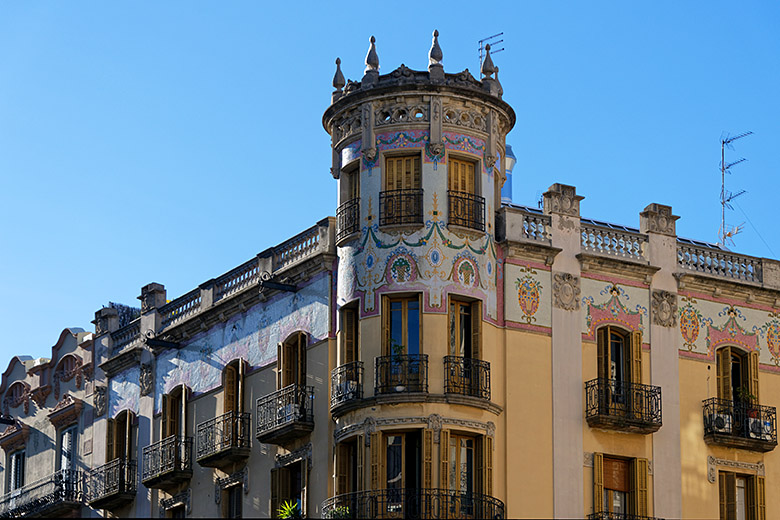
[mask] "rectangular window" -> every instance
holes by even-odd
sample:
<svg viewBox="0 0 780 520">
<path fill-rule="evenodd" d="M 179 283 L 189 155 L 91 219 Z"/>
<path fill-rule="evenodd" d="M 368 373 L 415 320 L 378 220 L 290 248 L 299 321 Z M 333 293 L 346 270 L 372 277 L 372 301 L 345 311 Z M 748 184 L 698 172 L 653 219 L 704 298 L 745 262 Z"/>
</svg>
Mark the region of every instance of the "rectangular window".
<svg viewBox="0 0 780 520">
<path fill-rule="evenodd" d="M 451 490 L 463 493 L 471 493 L 475 491 L 474 482 L 474 454 L 475 442 L 473 438 L 452 434 L 449 441 L 449 474 L 448 479 Z"/>
<path fill-rule="evenodd" d="M 723 471 L 719 471 L 719 516 L 720 520 L 766 520 L 765 489 L 764 477 L 753 475 L 744 475 Z"/>
<path fill-rule="evenodd" d="M 182 384 L 169 393 L 162 396 L 162 414 L 161 418 L 162 422 L 162 439 L 166 438 L 170 436 L 186 436 L 186 389 Z"/>
<path fill-rule="evenodd" d="M 448 164 L 448 190 L 457 192 L 466 193 L 476 195 L 475 170 L 475 163 L 471 161 L 467 161 L 450 158 Z"/>
<path fill-rule="evenodd" d="M 386 163 L 384 191 L 403 190 L 416 190 L 421 188 L 421 162 L 419 154 L 414 156 L 394 157 L 390 157 L 386 159 Z"/>
<path fill-rule="evenodd" d="M 465 302 L 451 299 L 449 311 L 449 355 L 476 359 L 480 358 L 481 324 L 481 302 Z"/>
<path fill-rule="evenodd" d="M 358 309 L 356 305 L 351 305 L 348 307 L 344 307 L 341 311 L 342 343 L 342 349 L 341 364 L 350 363 L 359 360 L 358 345 L 358 329 L 359 325 L 358 314 Z"/>
<path fill-rule="evenodd" d="M 243 508 L 243 484 L 238 484 L 227 488 L 223 492 L 224 496 L 223 497 L 223 518 L 242 518 Z"/>
<path fill-rule="evenodd" d="M 419 298 L 416 296 L 409 298 L 386 299 L 388 308 L 385 312 L 386 319 L 385 328 L 385 334 L 384 355 L 420 355 L 420 313 Z"/>
<path fill-rule="evenodd" d="M 75 469 L 76 459 L 76 436 L 77 428 L 76 426 L 60 431 L 59 447 L 60 451 L 59 464 L 59 470 L 68 470 Z"/>
<path fill-rule="evenodd" d="M 640 517 L 648 516 L 648 460 L 643 458 L 630 459 L 610 457 L 600 453 L 594 453 L 594 471 L 593 475 L 594 489 L 593 503 L 594 513 L 612 513 L 622 515 L 632 515 Z"/>
<path fill-rule="evenodd" d="M 7 485 L 9 492 L 22 488 L 24 486 L 25 478 L 25 450 L 20 450 L 11 454 L 9 458 L 9 479 Z"/>
<path fill-rule="evenodd" d="M 305 518 L 307 513 L 306 499 L 307 493 L 308 463 L 305 459 L 285 466 L 271 470 L 271 516 L 275 518 L 279 516 L 279 510 L 287 504 L 287 506 L 293 505 L 297 507 L 297 512 Z"/>
</svg>

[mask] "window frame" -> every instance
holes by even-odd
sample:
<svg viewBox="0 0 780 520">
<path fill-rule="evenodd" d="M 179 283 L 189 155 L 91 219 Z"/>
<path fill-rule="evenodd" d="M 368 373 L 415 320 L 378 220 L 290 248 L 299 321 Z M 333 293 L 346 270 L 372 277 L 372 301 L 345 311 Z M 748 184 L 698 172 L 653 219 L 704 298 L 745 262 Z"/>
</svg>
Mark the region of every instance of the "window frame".
<svg viewBox="0 0 780 520">
<path fill-rule="evenodd" d="M 13 494 L 24 488 L 26 477 L 26 447 L 12 451 L 8 455 L 8 460 L 7 464 L 8 472 L 8 476 L 6 480 L 6 486 L 7 494 Z M 19 470 L 21 460 L 21 472 Z"/>
<path fill-rule="evenodd" d="M 631 458 L 596 452 L 593 456 L 593 514 L 604 513 L 605 497 L 609 496 L 605 493 L 604 470 L 604 458 L 622 461 L 629 463 L 628 477 L 629 481 L 629 491 L 627 495 L 627 514 L 646 518 L 649 514 L 649 505 L 650 501 L 648 481 L 649 481 L 648 459 L 642 458 Z"/>
<path fill-rule="evenodd" d="M 452 153 L 447 153 L 447 188 L 448 192 L 454 192 L 478 196 L 482 196 L 481 183 L 481 160 L 464 154 Z M 453 181 L 455 177 L 451 167 L 453 163 L 473 167 L 472 191 L 454 188 Z"/>
<path fill-rule="evenodd" d="M 283 342 L 278 344 L 277 361 L 277 390 L 281 390 L 291 385 L 306 386 L 307 376 L 307 368 L 308 334 L 303 331 L 297 331 L 290 335 Z"/>
<path fill-rule="evenodd" d="M 743 477 L 746 481 L 746 518 L 757 520 L 766 520 L 766 504 L 765 477 L 758 475 L 745 474 L 727 471 L 719 470 L 718 475 L 719 520 L 737 520 L 737 479 Z"/>
<path fill-rule="evenodd" d="M 56 470 L 59 471 L 76 469 L 78 452 L 78 440 L 78 425 L 73 424 L 59 430 L 58 434 L 57 451 Z M 69 433 L 70 435 L 71 453 L 69 467 L 63 467 L 65 435 Z"/>
<path fill-rule="evenodd" d="M 447 323 L 448 331 L 448 355 L 472 359 L 482 359 L 483 355 L 482 348 L 482 302 L 479 300 L 468 300 L 458 296 L 450 295 L 448 306 L 448 319 Z M 462 355 L 457 345 L 462 342 L 461 332 L 463 328 L 463 324 L 461 320 L 456 318 L 454 310 L 458 311 L 457 318 L 461 318 L 461 311 L 463 307 L 469 307 L 469 336 L 468 349 L 464 346 Z M 467 349 L 470 355 L 466 355 Z"/>
<path fill-rule="evenodd" d="M 422 150 L 412 151 L 405 149 L 383 154 L 382 161 L 383 167 L 381 183 L 382 191 L 387 192 L 401 190 L 423 190 L 422 176 L 423 172 Z M 412 159 L 411 186 L 404 186 L 404 179 L 401 180 L 401 187 L 398 187 L 398 183 L 395 177 L 396 173 L 393 167 L 394 184 L 390 186 L 390 172 L 389 161 L 403 161 Z M 405 169 L 400 175 L 406 175 Z"/>
<path fill-rule="evenodd" d="M 734 345 L 727 345 L 717 349 L 715 354 L 716 362 L 716 383 L 717 397 L 724 400 L 735 402 L 741 401 L 738 388 L 733 385 L 733 378 L 732 369 L 734 356 L 738 356 L 742 362 L 741 378 L 743 379 L 741 387 L 749 395 L 745 398 L 755 404 L 760 403 L 759 392 L 759 353 L 747 351 Z"/>
<path fill-rule="evenodd" d="M 382 356 L 403 355 L 421 355 L 424 353 L 423 344 L 423 314 L 421 293 L 415 293 L 411 294 L 403 294 L 385 295 L 383 298 L 383 311 L 382 315 L 383 323 L 383 329 Z M 409 302 L 415 301 L 417 305 L 417 316 L 418 324 L 416 353 L 412 354 L 409 353 Z M 401 335 L 403 339 L 403 344 L 398 347 L 393 347 L 392 327 L 393 323 L 392 314 L 392 303 L 402 302 L 401 315 Z M 395 351 L 400 349 L 403 348 L 403 352 Z"/>
<path fill-rule="evenodd" d="M 340 323 L 341 327 L 339 357 L 339 366 L 360 360 L 360 337 L 359 302 L 355 301 L 343 306 L 340 310 Z"/>
</svg>

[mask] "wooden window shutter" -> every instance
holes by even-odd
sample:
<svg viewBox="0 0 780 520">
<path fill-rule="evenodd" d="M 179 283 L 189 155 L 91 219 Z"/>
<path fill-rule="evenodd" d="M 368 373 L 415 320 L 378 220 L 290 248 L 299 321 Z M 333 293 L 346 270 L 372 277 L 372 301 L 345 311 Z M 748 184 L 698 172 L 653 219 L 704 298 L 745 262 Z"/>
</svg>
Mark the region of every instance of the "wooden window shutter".
<svg viewBox="0 0 780 520">
<path fill-rule="evenodd" d="M 648 516 L 648 463 L 647 459 L 639 458 L 632 461 L 631 482 L 631 495 L 633 511 L 637 516 L 644 517 Z"/>
<path fill-rule="evenodd" d="M 223 407 L 223 413 L 236 412 L 236 397 L 235 393 L 236 381 L 236 372 L 233 366 L 227 366 L 225 369 L 225 373 L 223 391 L 224 406 Z"/>
<path fill-rule="evenodd" d="M 297 350 L 298 360 L 297 366 L 298 364 L 297 385 L 306 386 L 306 377 L 307 369 L 306 365 L 307 361 L 307 333 L 299 333 L 298 338 L 298 346 Z"/>
<path fill-rule="evenodd" d="M 132 455 L 133 437 L 133 426 L 135 422 L 135 413 L 128 411 L 126 415 L 125 432 L 125 451 L 123 455 L 128 461 L 133 459 Z"/>
<path fill-rule="evenodd" d="M 641 384 L 642 380 L 642 335 L 641 331 L 633 331 L 631 337 L 631 358 L 632 362 L 631 367 L 631 382 L 635 384 Z"/>
<path fill-rule="evenodd" d="M 413 189 L 421 189 L 421 160 L 419 156 L 414 158 L 414 176 Z"/>
<path fill-rule="evenodd" d="M 472 161 L 466 164 L 466 174 L 467 178 L 466 191 L 471 194 L 476 194 L 475 187 L 475 165 Z"/>
<path fill-rule="evenodd" d="M 108 463 L 116 458 L 115 449 L 115 436 L 116 424 L 115 419 L 107 419 L 106 450 L 106 459 Z"/>
<path fill-rule="evenodd" d="M 385 185 L 385 190 L 388 191 L 397 189 L 395 185 L 395 160 L 390 158 L 386 159 Z"/>
<path fill-rule="evenodd" d="M 725 514 L 724 518 L 727 520 L 736 520 L 736 474 L 732 472 L 723 472 L 724 478 Z"/>
<path fill-rule="evenodd" d="M 450 434 L 449 430 L 442 429 L 440 432 L 440 487 L 446 490 L 450 489 L 449 476 L 449 454 Z"/>
<path fill-rule="evenodd" d="M 718 398 L 728 400 L 732 400 L 733 397 L 731 389 L 731 351 L 730 347 L 724 347 L 717 351 L 716 355 L 717 365 L 717 378 Z"/>
<path fill-rule="evenodd" d="M 284 366 L 284 362 L 283 347 L 282 343 L 278 343 L 277 346 L 277 390 L 283 388 L 282 383 L 284 382 L 282 381 Z"/>
<path fill-rule="evenodd" d="M 484 436 L 484 457 L 483 455 L 484 462 L 484 494 L 492 497 L 493 469 L 493 438 L 489 436 Z"/>
<path fill-rule="evenodd" d="M 756 505 L 756 520 L 766 520 L 766 507 L 765 484 L 765 477 L 759 476 L 755 476 L 755 497 L 754 501 Z"/>
<path fill-rule="evenodd" d="M 343 309 L 344 325 L 344 363 L 350 363 L 356 360 L 356 314 L 355 309 Z"/>
<path fill-rule="evenodd" d="M 336 487 L 336 493 L 337 495 L 349 492 L 348 485 L 348 472 L 349 450 L 350 446 L 344 443 L 340 443 L 337 447 L 336 454 L 336 477 L 335 481 Z"/>
<path fill-rule="evenodd" d="M 448 166 L 448 190 L 453 191 L 457 191 L 457 179 L 458 175 L 457 172 L 458 168 L 458 164 L 456 160 L 450 159 Z"/>
<path fill-rule="evenodd" d="M 726 480 L 725 473 L 719 472 L 718 478 L 719 488 L 719 520 L 727 520 L 726 494 Z"/>
<path fill-rule="evenodd" d="M 750 393 L 756 398 L 756 404 L 760 403 L 759 396 L 759 352 L 751 352 L 749 355 L 749 387 Z"/>
<path fill-rule="evenodd" d="M 162 403 L 161 408 L 162 412 L 161 417 L 161 439 L 167 438 L 170 434 L 170 419 L 169 419 L 171 412 L 171 400 L 169 394 L 162 394 Z"/>
<path fill-rule="evenodd" d="M 607 365 L 608 367 L 609 339 L 609 327 L 603 327 L 597 330 L 597 361 L 598 365 L 597 369 L 598 379 L 606 379 L 608 376 Z"/>
<path fill-rule="evenodd" d="M 603 510 L 604 493 L 603 474 L 603 454 L 599 453 L 594 453 L 593 466 L 593 481 L 594 485 L 593 500 L 593 505 L 594 513 L 601 513 Z"/>
<path fill-rule="evenodd" d="M 179 435 L 183 436 L 187 436 L 187 397 L 188 389 L 185 385 L 181 385 L 181 422 Z"/>
<path fill-rule="evenodd" d="M 236 383 L 236 409 L 238 413 L 242 413 L 244 411 L 243 407 L 244 395 L 244 379 L 246 371 L 246 363 L 244 359 L 239 359 L 238 364 L 238 371 Z"/>
<path fill-rule="evenodd" d="M 280 480 L 279 469 L 273 468 L 270 473 L 271 489 L 271 509 L 270 513 L 272 518 L 277 518 L 280 501 Z"/>
<path fill-rule="evenodd" d="M 746 478 L 745 487 L 745 498 L 746 516 L 747 520 L 757 520 L 757 508 L 756 493 L 755 477 Z"/>
<path fill-rule="evenodd" d="M 422 479 L 422 487 L 426 489 L 433 489 L 433 429 L 423 429 L 423 456 Z"/>
<path fill-rule="evenodd" d="M 384 356 L 392 354 L 390 340 L 391 332 L 390 328 L 391 314 L 390 302 L 389 298 L 382 296 L 382 351 Z"/>
<path fill-rule="evenodd" d="M 481 345 L 482 333 L 482 301 L 478 301 L 473 303 L 471 307 L 472 331 L 472 339 L 471 337 L 472 345 L 472 357 L 475 359 L 482 359 Z"/>
<path fill-rule="evenodd" d="M 377 432 L 371 434 L 370 442 L 371 462 L 371 490 L 378 490 L 385 487 L 381 483 L 381 477 L 380 473 L 381 469 L 381 462 L 380 458 L 382 453 L 381 438 L 381 434 Z"/>
<path fill-rule="evenodd" d="M 307 505 L 308 501 L 308 460 L 304 458 L 304 459 L 300 461 L 301 487 L 301 516 L 304 518 L 308 518 L 308 509 Z"/>
<path fill-rule="evenodd" d="M 485 487 L 485 466 L 486 454 L 484 437 L 479 437 L 475 443 L 475 458 L 474 462 L 475 468 L 475 484 L 478 493 L 486 494 Z M 452 482 L 450 484 L 457 490 L 459 486 L 459 482 Z M 460 470 L 460 468 L 456 468 L 456 478 Z M 460 449 L 456 442 L 456 450 Z"/>
<path fill-rule="evenodd" d="M 355 478 L 357 487 L 354 491 L 362 491 L 364 487 L 364 460 L 365 450 L 364 435 L 360 434 L 357 436 L 356 457 L 356 478 Z"/>
</svg>

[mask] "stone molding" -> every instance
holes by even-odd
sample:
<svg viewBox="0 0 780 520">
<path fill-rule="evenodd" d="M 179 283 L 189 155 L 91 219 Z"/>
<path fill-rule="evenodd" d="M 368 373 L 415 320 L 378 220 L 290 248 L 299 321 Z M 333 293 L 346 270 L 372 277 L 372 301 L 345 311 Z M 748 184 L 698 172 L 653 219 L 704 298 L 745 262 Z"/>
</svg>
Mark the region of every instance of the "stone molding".
<svg viewBox="0 0 780 520">
<path fill-rule="evenodd" d="M 565 310 L 573 311 L 580 308 L 579 298 L 580 294 L 580 278 L 569 273 L 563 273 L 557 272 L 553 274 L 553 303 L 555 307 Z"/>
<path fill-rule="evenodd" d="M 710 455 L 707 459 L 707 471 L 708 481 L 711 483 L 717 483 L 717 468 L 718 466 L 750 472 L 758 476 L 765 476 L 765 468 L 763 462 L 753 463 L 744 462 L 725 459 L 720 459 Z"/>
<path fill-rule="evenodd" d="M 307 444 L 294 450 L 291 452 L 284 454 L 277 454 L 275 457 L 275 467 L 282 467 L 296 462 L 306 460 L 308 469 L 311 469 L 312 465 L 312 447 L 311 443 L 307 443 Z"/>
<path fill-rule="evenodd" d="M 52 391 L 51 385 L 43 385 L 31 391 L 31 398 L 39 408 L 44 408 L 46 399 Z"/>
<path fill-rule="evenodd" d="M 666 291 L 665 290 L 652 290 L 651 309 L 653 324 L 668 327 L 676 327 L 677 323 L 677 294 Z"/>
<path fill-rule="evenodd" d="M 671 236 L 676 236 L 676 220 L 681 217 L 673 215 L 671 206 L 661 205 L 663 204 L 652 203 L 646 207 L 644 211 L 640 213 L 640 228 L 642 233 L 656 233 Z"/>
<path fill-rule="evenodd" d="M 83 406 L 83 401 L 66 393 L 51 412 L 47 416 L 56 429 L 78 422 Z"/>
<path fill-rule="evenodd" d="M 223 478 L 217 478 L 215 482 L 215 502 L 220 505 L 221 501 L 221 491 L 233 486 L 240 484 L 243 484 L 244 495 L 249 493 L 249 472 L 246 467 Z"/>
<path fill-rule="evenodd" d="M 0 447 L 8 453 L 25 446 L 30 435 L 29 426 L 26 424 L 16 420 L 15 424 L 8 426 L 0 436 Z"/>
<path fill-rule="evenodd" d="M 370 436 L 377 431 L 377 427 L 405 425 L 417 425 L 429 428 L 434 431 L 434 442 L 439 442 L 441 428 L 447 426 L 452 426 L 483 430 L 488 437 L 495 437 L 495 425 L 492 421 L 484 422 L 473 420 L 442 417 L 438 414 L 431 414 L 426 417 L 420 416 L 385 418 L 368 417 L 363 422 L 347 425 L 334 431 L 334 441 L 337 443 L 348 437 L 358 433 L 362 430 L 366 446 L 370 446 Z"/>
<path fill-rule="evenodd" d="M 548 191 L 544 193 L 543 197 L 544 203 L 544 213 L 548 214 L 553 213 L 569 216 L 579 217 L 580 213 L 580 202 L 584 197 L 576 194 L 576 187 L 557 183 L 551 186 Z"/>
<path fill-rule="evenodd" d="M 173 508 L 183 505 L 185 506 L 185 510 L 188 515 L 192 513 L 191 504 L 191 488 L 186 489 L 186 490 L 166 499 L 161 499 L 159 503 L 159 514 L 160 518 L 166 518 L 166 513 Z"/>
<path fill-rule="evenodd" d="M 31 388 L 29 384 L 23 381 L 17 381 L 10 385 L 5 397 L 3 400 L 3 412 L 5 415 L 9 415 L 10 409 L 23 405 L 25 415 L 29 415 L 29 403 L 31 399 Z M 13 397 L 13 392 L 11 389 L 17 385 L 21 385 L 23 389 L 21 394 L 16 398 Z"/>
</svg>

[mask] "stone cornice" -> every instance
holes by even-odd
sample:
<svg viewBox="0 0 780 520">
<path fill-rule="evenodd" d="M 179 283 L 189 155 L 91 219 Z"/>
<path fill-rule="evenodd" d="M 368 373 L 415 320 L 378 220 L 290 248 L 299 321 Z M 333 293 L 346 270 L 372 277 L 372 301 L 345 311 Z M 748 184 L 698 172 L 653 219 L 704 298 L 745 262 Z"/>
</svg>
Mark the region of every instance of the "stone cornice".
<svg viewBox="0 0 780 520">
<path fill-rule="evenodd" d="M 77 422 L 83 407 L 83 401 L 68 394 L 65 394 L 52 411 L 48 415 L 50 422 L 58 429 Z"/>
<path fill-rule="evenodd" d="M 130 367 L 139 365 L 143 348 L 140 344 L 135 344 L 130 348 L 116 355 L 99 365 L 100 368 L 105 372 L 106 376 L 110 378 L 126 369 Z"/>
<path fill-rule="evenodd" d="M 725 299 L 743 301 L 747 304 L 770 307 L 780 308 L 780 291 L 763 287 L 759 283 L 742 280 L 733 280 L 706 274 L 685 270 L 680 270 L 675 274 L 678 284 L 678 292 L 692 292 L 712 295 L 713 299 Z"/>
<path fill-rule="evenodd" d="M 587 273 L 593 273 L 630 279 L 649 285 L 653 275 L 661 269 L 645 262 L 634 261 L 627 259 L 620 259 L 596 253 L 586 252 L 582 252 L 576 255 L 581 265 L 582 276 L 587 277 Z"/>
<path fill-rule="evenodd" d="M 15 424 L 8 426 L 0 436 L 0 447 L 7 452 L 10 452 L 20 448 L 24 447 L 29 436 L 29 427 L 28 425 L 17 420 Z"/>
</svg>

